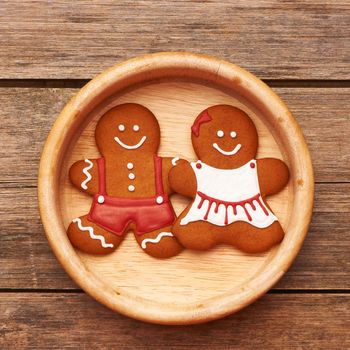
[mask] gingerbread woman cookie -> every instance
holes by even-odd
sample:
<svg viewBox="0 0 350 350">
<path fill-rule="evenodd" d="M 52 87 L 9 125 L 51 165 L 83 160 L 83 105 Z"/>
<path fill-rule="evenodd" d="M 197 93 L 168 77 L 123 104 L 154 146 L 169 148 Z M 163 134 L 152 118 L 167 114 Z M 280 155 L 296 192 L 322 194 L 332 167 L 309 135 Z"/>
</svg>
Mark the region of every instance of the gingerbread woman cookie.
<svg viewBox="0 0 350 350">
<path fill-rule="evenodd" d="M 127 231 L 132 229 L 138 243 L 145 252 L 154 257 L 167 258 L 177 254 L 183 249 L 172 234 L 171 227 L 176 217 L 169 198 L 172 191 L 168 182 L 168 173 L 175 163 L 173 158 L 162 158 L 157 155 L 160 139 L 160 128 L 157 120 L 151 111 L 141 105 L 129 103 L 114 107 L 102 116 L 97 125 L 95 132 L 95 140 L 102 157 L 98 159 L 89 159 L 81 160 L 73 164 L 69 172 L 70 181 L 80 190 L 93 196 L 93 203 L 89 214 L 73 219 L 67 230 L 68 236 L 72 244 L 81 251 L 93 254 L 106 254 L 115 250 L 121 242 Z"/>
<path fill-rule="evenodd" d="M 289 169 L 282 160 L 272 158 L 256 159 L 258 144 L 258 136 L 256 128 L 253 122 L 246 113 L 235 107 L 227 105 L 217 105 L 204 110 L 196 119 L 192 127 L 191 137 L 194 150 L 199 160 L 191 163 L 181 160 L 170 170 L 169 179 L 171 186 L 176 192 L 194 199 L 176 221 L 173 227 L 173 232 L 183 246 L 190 249 L 205 250 L 210 248 L 219 243 L 225 243 L 230 244 L 245 252 L 252 253 L 264 252 L 274 245 L 282 241 L 284 234 L 283 230 L 277 218 L 266 203 L 265 197 L 279 192 L 285 187 L 289 179 Z"/>
</svg>

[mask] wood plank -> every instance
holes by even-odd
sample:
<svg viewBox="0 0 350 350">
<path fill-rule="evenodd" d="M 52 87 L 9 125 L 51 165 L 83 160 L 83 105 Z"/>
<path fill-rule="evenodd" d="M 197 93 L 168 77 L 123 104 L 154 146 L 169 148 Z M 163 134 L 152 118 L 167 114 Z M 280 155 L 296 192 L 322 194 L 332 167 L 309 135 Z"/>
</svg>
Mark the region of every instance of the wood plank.
<svg viewBox="0 0 350 350">
<path fill-rule="evenodd" d="M 260 77 L 267 79 L 350 79 L 349 65 L 350 1 L 307 1 L 302 3 L 293 1 L 276 2 L 271 0 L 257 1 L 224 1 L 220 0 L 204 1 L 133 1 L 129 0 L 96 2 L 86 1 L 73 2 L 68 0 L 44 2 L 2 0 L 0 11 L 0 78 L 68 78 L 89 78 L 110 66 L 129 58 L 151 52 L 185 50 L 216 55 L 249 69 Z"/>
<path fill-rule="evenodd" d="M 1 288 L 63 288 L 61 289 L 77 288 L 59 264 L 56 259 L 50 248 L 42 227 L 39 215 L 37 201 L 37 192 L 36 188 L 9 188 L 0 190 L 0 200 L 3 209 L 0 214 L 0 244 L 1 248 L 0 259 L 0 284 Z"/>
<path fill-rule="evenodd" d="M 0 207 L 4 209 L 0 213 L 0 244 L 1 248 L 0 259 L 0 288 L 65 289 L 77 288 L 59 265 L 50 249 L 45 237 L 40 221 L 37 208 L 36 188 L 1 188 Z M 348 232 L 350 225 L 350 184 L 317 184 L 314 213 L 310 230 L 300 254 L 292 267 L 275 288 L 282 289 L 350 289 L 350 264 L 349 260 L 350 238 Z"/>
<path fill-rule="evenodd" d="M 0 167 L 0 181 L 9 183 L 18 182 L 22 184 L 28 180 L 33 186 L 36 182 L 40 156 L 44 142 L 54 122 L 60 111 L 77 90 L 65 89 L 50 89 L 42 88 L 38 89 L 26 88 L 0 88 L 1 115 L 0 134 L 0 158 L 5 160 Z M 19 168 L 16 164 L 20 164 Z"/>
<path fill-rule="evenodd" d="M 238 313 L 224 319 L 201 325 L 187 326 L 163 326 L 147 324 L 119 315 L 100 305 L 84 294 L 62 294 L 0 293 L 0 321 L 1 327 L 0 347 L 4 349 L 47 349 L 50 343 L 50 349 L 110 348 L 135 349 L 181 349 L 185 348 L 198 349 L 208 348 L 213 349 L 268 349 L 346 349 L 350 347 L 348 332 L 350 325 L 350 296 L 341 294 L 283 295 L 267 295 L 252 305 Z"/>
<path fill-rule="evenodd" d="M 302 248 L 298 256 L 290 269 L 287 273 L 275 287 L 283 289 L 350 289 L 350 263 L 349 259 L 350 245 L 349 231 L 350 223 L 350 184 L 316 184 L 315 191 L 315 199 L 313 217 L 309 232 L 305 240 Z"/>
<path fill-rule="evenodd" d="M 52 88 L 0 88 L 1 117 L 0 132 L 0 157 L 6 161 L 0 163 L 0 182 L 11 184 L 15 183 L 35 185 L 39 160 L 44 142 L 55 119 L 70 97 L 76 93 L 78 89 Z M 275 90 L 286 102 L 302 127 L 312 154 L 316 181 L 321 182 L 333 182 L 350 181 L 350 129 L 350 122 L 347 102 L 350 98 L 350 88 L 335 88 L 275 88 Z"/>
<path fill-rule="evenodd" d="M 350 181 L 350 144 L 348 141 L 350 138 L 350 119 L 347 106 L 350 96 L 350 89 L 314 88 L 310 89 L 306 88 L 290 89 L 292 88 L 273 88 L 276 92 L 285 102 L 301 127 L 310 150 L 314 168 L 316 182 L 331 182 Z"/>
</svg>

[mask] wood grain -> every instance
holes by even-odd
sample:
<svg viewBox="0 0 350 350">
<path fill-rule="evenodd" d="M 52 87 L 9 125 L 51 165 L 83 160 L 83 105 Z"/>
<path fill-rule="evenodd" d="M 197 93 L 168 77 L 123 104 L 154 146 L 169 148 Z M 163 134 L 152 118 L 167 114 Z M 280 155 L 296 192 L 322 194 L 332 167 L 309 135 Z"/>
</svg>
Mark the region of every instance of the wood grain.
<svg viewBox="0 0 350 350">
<path fill-rule="evenodd" d="M 0 182 L 2 186 L 11 184 L 32 185 L 36 183 L 38 165 L 42 147 L 50 129 L 58 114 L 71 97 L 79 90 L 75 89 L 54 88 L 0 88 L 1 117 L 0 130 L 0 157 L 6 161 L 0 163 Z M 331 182 L 350 181 L 350 129 L 350 121 L 348 107 L 350 88 L 273 88 L 286 103 L 301 126 L 312 155 L 316 182 Z"/>
<path fill-rule="evenodd" d="M 36 193 L 36 188 L 1 188 L 0 205 L 3 209 L 0 213 L 0 243 L 1 247 L 0 260 L 0 289 L 12 288 L 31 289 L 68 289 L 77 288 L 57 262 L 51 250 L 45 237 L 38 213 Z M 292 267 L 276 286 L 277 289 L 350 289 L 350 265 L 348 257 L 350 248 L 350 240 L 348 232 L 350 225 L 350 184 L 317 184 L 316 189 L 315 206 L 312 224 L 301 251 Z"/>
<path fill-rule="evenodd" d="M 90 78 L 104 69 L 128 58 L 159 51 L 190 51 L 217 55 L 250 70 L 261 78 L 276 79 L 349 79 L 350 29 L 350 1 L 302 1 L 229 1 L 133 1 L 129 0 L 96 2 L 86 1 L 73 2 L 68 0 L 47 2 L 39 1 L 18 1 L 2 0 L 0 10 L 0 79 L 39 78 L 55 78 L 59 79 Z"/>
<path fill-rule="evenodd" d="M 86 349 L 188 349 L 287 349 L 324 349 L 331 350 L 346 349 L 350 347 L 350 339 L 347 334 L 350 327 L 350 295 L 332 294 L 325 295 L 313 294 L 306 297 L 302 295 L 267 295 L 249 307 L 234 315 L 221 320 L 201 325 L 180 327 L 151 325 L 133 320 L 114 313 L 100 305 L 84 294 L 38 294 L 2 293 L 0 297 L 0 322 L 2 326 L 0 336 L 0 348 L 5 349 L 48 349 Z"/>
</svg>

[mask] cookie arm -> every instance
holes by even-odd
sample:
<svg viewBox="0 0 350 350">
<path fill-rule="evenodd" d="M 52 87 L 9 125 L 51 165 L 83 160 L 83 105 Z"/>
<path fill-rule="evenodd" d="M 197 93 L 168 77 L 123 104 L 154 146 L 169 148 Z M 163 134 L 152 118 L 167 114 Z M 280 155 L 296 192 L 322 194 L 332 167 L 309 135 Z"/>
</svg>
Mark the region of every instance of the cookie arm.
<svg viewBox="0 0 350 350">
<path fill-rule="evenodd" d="M 179 159 L 176 163 L 171 169 L 169 173 L 169 183 L 172 191 L 178 193 L 187 197 L 194 198 L 196 194 L 197 187 L 197 183 L 196 179 L 195 174 L 189 162 L 185 160 Z"/>
<path fill-rule="evenodd" d="M 168 194 L 168 195 L 173 193 L 173 190 L 170 185 L 169 180 L 169 173 L 172 168 L 179 158 L 177 157 L 175 158 L 166 157 L 162 158 L 162 178 L 163 182 L 164 192 Z"/>
<path fill-rule="evenodd" d="M 286 164 L 281 160 L 273 158 L 265 158 L 257 160 L 257 167 L 260 189 L 263 196 L 267 195 L 271 195 L 275 194 L 279 192 L 285 187 L 289 180 L 289 170 Z"/>
<path fill-rule="evenodd" d="M 98 193 L 99 179 L 97 161 L 93 159 L 86 159 L 84 160 L 80 160 L 73 164 L 69 170 L 69 177 L 72 184 L 80 190 L 87 193 L 92 195 Z"/>
</svg>

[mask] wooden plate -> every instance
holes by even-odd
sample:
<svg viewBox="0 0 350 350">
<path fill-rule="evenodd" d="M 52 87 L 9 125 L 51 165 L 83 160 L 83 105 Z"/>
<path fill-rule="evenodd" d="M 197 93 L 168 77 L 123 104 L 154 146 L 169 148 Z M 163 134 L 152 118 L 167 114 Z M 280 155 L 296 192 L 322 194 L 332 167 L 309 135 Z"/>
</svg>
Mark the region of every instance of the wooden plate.
<svg viewBox="0 0 350 350">
<path fill-rule="evenodd" d="M 41 216 L 49 242 L 58 259 L 75 282 L 95 299 L 114 310 L 134 318 L 150 322 L 166 324 L 187 324 L 203 322 L 225 316 L 247 306 L 268 290 L 286 271 L 298 253 L 307 231 L 311 219 L 313 200 L 313 171 L 309 153 L 300 128 L 285 105 L 271 89 L 253 75 L 233 64 L 211 57 L 188 53 L 158 53 L 130 60 L 115 66 L 93 79 L 70 101 L 59 116 L 48 137 L 41 159 L 39 177 L 39 202 Z M 98 157 L 93 134 L 97 120 L 109 107 L 125 102 L 137 102 L 151 109 L 159 120 L 162 135 L 160 152 L 162 156 L 179 156 L 191 160 L 195 159 L 190 140 L 190 126 L 199 112 L 210 105 L 224 103 L 239 106 L 249 114 L 257 126 L 260 144 L 258 157 L 271 156 L 284 159 L 290 167 L 291 179 L 284 191 L 268 199 L 270 205 L 279 218 L 287 234 L 281 245 L 264 254 L 248 255 L 240 252 L 229 246 L 219 246 L 208 252 L 185 251 L 178 256 L 167 260 L 157 260 L 146 255 L 137 245 L 130 233 L 119 248 L 111 255 L 100 257 L 83 254 L 73 249 L 66 235 L 66 228 L 72 219 L 88 212 L 91 202 L 91 198 L 72 187 L 68 180 L 68 168 L 75 160 Z M 187 200 L 175 195 L 172 200 L 178 214 L 185 206 Z"/>
</svg>

